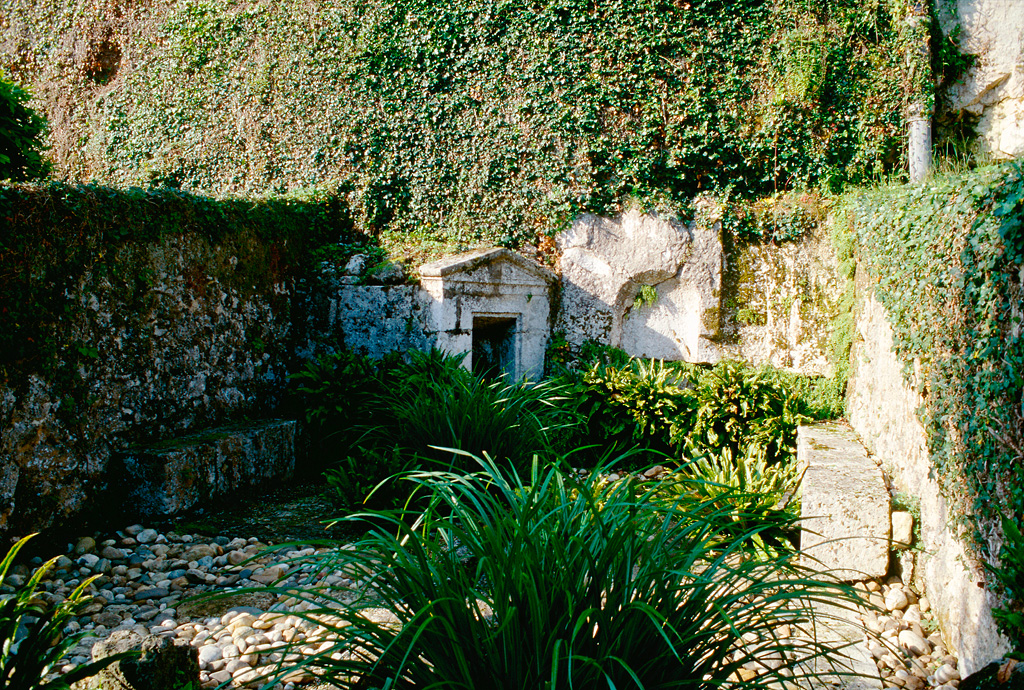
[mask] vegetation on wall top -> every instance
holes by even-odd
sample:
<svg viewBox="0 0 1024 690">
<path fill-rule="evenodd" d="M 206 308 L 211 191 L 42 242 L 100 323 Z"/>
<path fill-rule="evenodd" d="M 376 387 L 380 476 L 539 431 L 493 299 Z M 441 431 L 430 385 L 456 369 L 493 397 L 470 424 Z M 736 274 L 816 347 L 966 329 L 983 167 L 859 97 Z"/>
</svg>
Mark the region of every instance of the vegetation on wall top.
<svg viewBox="0 0 1024 690">
<path fill-rule="evenodd" d="M 47 110 L 61 109 L 74 139 L 54 140 L 60 175 L 118 185 L 154 184 L 214 194 L 282 191 L 310 185 L 348 195 L 363 230 L 413 232 L 461 243 L 532 240 L 536 232 L 555 229 L 582 210 L 611 213 L 632 196 L 652 207 L 684 208 L 694 193 L 730 187 L 740 196 L 771 193 L 802 185 L 833 189 L 901 168 L 903 107 L 910 81 L 903 58 L 902 2 L 847 0 L 640 0 L 487 1 L 337 0 L 329 3 L 184 0 L 141 8 L 103 2 L 99 14 L 72 4 L 19 4 L 0 23 L 25 48 L 17 54 L 0 55 L 0 64 L 33 81 L 66 82 L 67 100 L 47 103 Z M 81 36 L 82 50 L 67 55 L 59 36 Z"/>
<path fill-rule="evenodd" d="M 960 529 L 977 554 L 994 559 L 1000 532 L 997 513 L 1009 514 L 1018 524 L 1024 517 L 1024 424 L 1024 340 L 1021 336 L 1024 251 L 1024 165 L 1019 161 L 958 175 L 936 176 L 923 185 L 880 189 L 849 200 L 845 217 L 855 230 L 863 263 L 893 327 L 895 349 L 905 364 L 908 377 L 919 371 L 917 386 L 926 400 L 921 414 L 928 433 L 928 449 L 936 473 Z"/>
<path fill-rule="evenodd" d="M 269 282 L 293 276 L 311 260 L 311 253 L 328 241 L 346 237 L 352 223 L 343 202 L 334 196 L 256 200 L 215 200 L 170 189 L 141 189 L 115 190 L 107 187 L 53 184 L 0 186 L 0 267 L 0 382 L 17 372 L 51 370 L 59 355 L 66 357 L 78 350 L 89 357 L 89 344 L 75 342 L 71 334 L 75 311 L 85 308 L 73 298 L 86 272 L 101 273 L 123 292 L 127 305 L 138 305 L 151 288 L 152 276 L 134 266 L 123 266 L 126 248 L 139 247 L 168 235 L 192 233 L 212 243 L 225 246 L 242 261 L 209 268 L 223 284 L 245 294 L 257 289 L 272 293 Z M 205 281 L 198 281 L 195 290 L 205 289 Z"/>
</svg>

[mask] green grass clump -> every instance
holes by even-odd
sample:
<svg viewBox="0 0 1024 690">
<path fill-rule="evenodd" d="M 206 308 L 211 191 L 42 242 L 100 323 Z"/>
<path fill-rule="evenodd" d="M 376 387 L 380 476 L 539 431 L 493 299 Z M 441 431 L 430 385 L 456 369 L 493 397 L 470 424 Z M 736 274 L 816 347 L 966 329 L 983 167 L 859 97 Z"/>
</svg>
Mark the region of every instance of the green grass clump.
<svg viewBox="0 0 1024 690">
<path fill-rule="evenodd" d="M 764 520 L 737 534 L 733 511 L 720 509 L 714 502 L 665 502 L 653 492 L 638 492 L 629 482 L 601 483 L 595 472 L 581 482 L 554 465 L 543 468 L 536 461 L 526 481 L 485 456 L 474 475 L 427 471 L 407 478 L 430 496 L 427 506 L 414 520 L 399 513 L 378 513 L 376 526 L 354 545 L 325 551 L 314 567 L 323 572 L 366 573 L 366 584 L 353 602 L 350 590 L 312 589 L 291 593 L 314 603 L 305 615 L 326 627 L 333 645 L 301 659 L 298 664 L 325 680 L 350 688 L 716 688 L 734 679 L 740 667 L 756 658 L 776 657 L 781 664 L 740 685 L 762 688 L 781 681 L 801 682 L 814 674 L 808 662 L 834 653 L 811 634 L 814 602 L 849 603 L 856 597 L 851 588 L 804 569 L 791 549 L 753 558 L 749 538 L 770 525 Z M 381 624 L 366 609 L 387 608 L 398 620 Z M 792 637 L 779 637 L 782 624 L 791 626 Z"/>
</svg>

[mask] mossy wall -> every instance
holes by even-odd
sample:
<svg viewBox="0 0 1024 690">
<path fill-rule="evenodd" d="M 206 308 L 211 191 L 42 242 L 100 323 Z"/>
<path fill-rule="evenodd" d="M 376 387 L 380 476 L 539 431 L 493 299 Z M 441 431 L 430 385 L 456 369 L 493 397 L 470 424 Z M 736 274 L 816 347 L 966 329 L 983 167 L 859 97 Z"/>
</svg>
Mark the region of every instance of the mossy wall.
<svg viewBox="0 0 1024 690">
<path fill-rule="evenodd" d="M 837 318 L 840 314 L 844 283 L 840 276 L 835 252 L 827 236 L 827 228 L 822 224 L 798 239 L 779 243 L 753 242 L 733 242 L 728 245 L 723 280 L 721 349 L 726 356 L 756 363 L 764 363 L 810 375 L 832 376 L 836 373 L 831 350 Z"/>
<path fill-rule="evenodd" d="M 67 522 L 70 517 L 102 508 L 105 489 L 120 479 L 107 474 L 112 455 L 131 445 L 161 441 L 227 422 L 268 415 L 281 400 L 298 341 L 303 341 L 303 278 L 308 274 L 310 241 L 340 232 L 318 204 L 219 203 L 174 192 L 117 191 L 98 187 L 24 186 L 0 189 L 0 216 L 8 223 L 0 240 L 0 397 L 0 532 L 19 534 Z"/>
</svg>

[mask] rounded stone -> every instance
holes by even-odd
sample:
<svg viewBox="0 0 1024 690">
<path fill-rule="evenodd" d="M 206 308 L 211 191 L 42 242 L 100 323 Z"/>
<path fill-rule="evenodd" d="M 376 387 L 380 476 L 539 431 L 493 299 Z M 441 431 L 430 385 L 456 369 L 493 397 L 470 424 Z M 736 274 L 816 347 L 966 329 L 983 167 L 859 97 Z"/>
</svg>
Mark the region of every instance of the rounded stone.
<svg viewBox="0 0 1024 690">
<path fill-rule="evenodd" d="M 83 537 L 77 541 L 73 549 L 74 554 L 81 556 L 82 555 L 92 553 L 96 548 L 96 543 L 94 539 L 90 537 Z"/>
<path fill-rule="evenodd" d="M 902 587 L 892 587 L 885 596 L 884 603 L 885 608 L 889 611 L 901 610 L 906 608 L 909 604 L 909 600 Z"/>
<path fill-rule="evenodd" d="M 936 683 L 943 686 L 951 681 L 959 679 L 960 675 L 957 669 L 953 666 L 949 664 L 944 664 L 934 673 Z"/>
<path fill-rule="evenodd" d="M 904 630 L 899 633 L 898 639 L 899 644 L 909 652 L 918 656 L 928 654 L 931 650 L 931 644 L 919 634 L 912 630 Z"/>
<path fill-rule="evenodd" d="M 198 658 L 200 666 L 207 666 L 218 660 L 222 659 L 222 652 L 221 648 L 214 644 L 210 644 L 200 648 L 198 652 Z"/>
</svg>

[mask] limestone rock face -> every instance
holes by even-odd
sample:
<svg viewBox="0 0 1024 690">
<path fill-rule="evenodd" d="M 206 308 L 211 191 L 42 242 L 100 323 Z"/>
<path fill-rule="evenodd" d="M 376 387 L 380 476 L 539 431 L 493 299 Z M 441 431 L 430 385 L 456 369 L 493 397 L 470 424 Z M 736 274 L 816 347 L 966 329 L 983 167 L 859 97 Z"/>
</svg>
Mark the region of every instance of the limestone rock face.
<svg viewBox="0 0 1024 690">
<path fill-rule="evenodd" d="M 951 12 L 939 13 L 944 31 L 949 32 L 958 24 L 962 30 L 958 42 L 963 52 L 978 55 L 978 60 L 961 81 L 950 89 L 952 110 L 964 110 L 979 117 L 977 128 L 982 150 L 996 158 L 1010 158 L 1024 154 L 1024 13 L 1018 0 L 958 0 L 951 5 Z"/>
<path fill-rule="evenodd" d="M 827 235 L 820 232 L 806 235 L 799 240 L 777 244 L 751 243 L 734 245 L 729 252 L 723 277 L 722 346 L 723 355 L 756 364 L 766 364 L 808 375 L 832 376 L 833 368 L 828 356 L 834 320 L 839 313 L 845 282 L 839 275 L 835 252 Z"/>
<path fill-rule="evenodd" d="M 854 433 L 839 422 L 798 428 L 798 461 L 807 468 L 803 480 L 801 547 L 806 557 L 805 563 L 812 568 L 829 571 L 841 579 L 854 581 L 884 576 L 888 570 L 890 529 L 890 500 L 880 471 L 870 459 Z"/>
<path fill-rule="evenodd" d="M 556 329 L 564 331 L 567 342 L 576 347 L 590 339 L 624 349 L 632 355 L 697 362 L 714 362 L 720 358 L 714 341 L 720 331 L 720 296 L 723 254 L 718 220 L 707 202 L 702 217 L 690 225 L 631 210 L 614 219 L 585 215 L 578 218 L 570 229 L 557 236 L 557 245 L 561 252 L 562 300 Z"/>
</svg>

